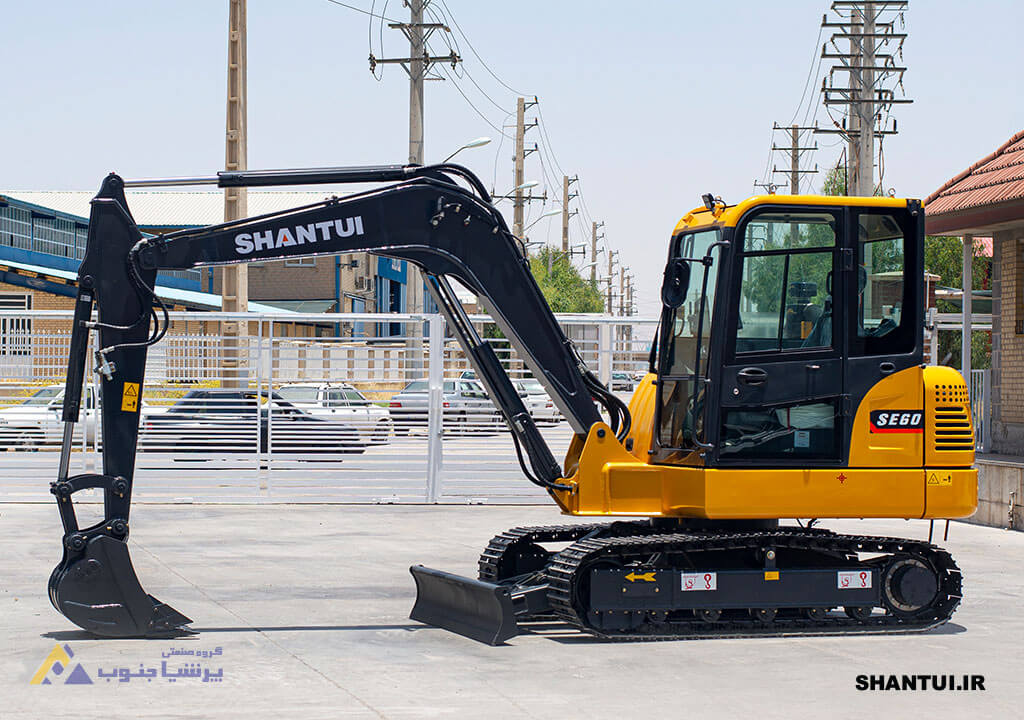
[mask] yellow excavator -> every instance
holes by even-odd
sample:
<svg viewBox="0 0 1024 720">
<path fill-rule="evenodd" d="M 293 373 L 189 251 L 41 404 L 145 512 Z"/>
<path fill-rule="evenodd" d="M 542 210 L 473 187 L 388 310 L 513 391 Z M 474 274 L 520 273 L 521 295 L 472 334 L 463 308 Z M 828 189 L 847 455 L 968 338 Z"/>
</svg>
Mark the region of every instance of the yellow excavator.
<svg viewBox="0 0 1024 720">
<path fill-rule="evenodd" d="M 64 527 L 63 557 L 48 583 L 52 602 L 70 621 L 100 636 L 167 637 L 188 631 L 189 618 L 144 592 L 128 555 L 129 513 L 146 351 L 166 334 L 170 316 L 154 289 L 156 271 L 364 250 L 414 263 L 422 269 L 428 289 L 508 424 L 525 477 L 545 488 L 564 514 L 612 521 L 511 529 L 495 536 L 481 554 L 477 579 L 414 565 L 417 598 L 411 617 L 488 643 L 501 644 L 532 619 L 554 619 L 611 639 L 909 632 L 947 622 L 961 600 L 961 574 L 950 554 L 923 540 L 839 534 L 813 526 L 819 518 L 960 518 L 973 513 L 978 492 L 968 388 L 956 370 L 923 365 L 923 208 L 913 199 L 761 195 L 730 206 L 710 194 L 678 223 L 671 235 L 661 292 L 662 311 L 646 375 L 627 406 L 598 380 L 562 332 L 531 275 L 523 242 L 511 233 L 481 182 L 461 165 L 441 165 L 226 172 L 209 177 L 130 181 L 109 174 L 92 204 L 86 255 L 80 268 L 64 405 L 65 439 L 53 488 Z M 122 190 L 127 186 L 206 184 L 237 187 L 376 182 L 375 189 L 259 217 L 149 237 L 138 232 Z M 490 345 L 477 334 L 448 283 L 452 277 L 475 293 L 565 416 L 574 435 L 564 463 L 557 463 Z M 89 331 L 99 332 L 94 358 L 102 399 L 103 472 L 68 476 L 73 425 L 79 414 Z M 81 529 L 74 513 L 73 494 L 96 487 L 105 495 L 104 521 Z"/>
</svg>

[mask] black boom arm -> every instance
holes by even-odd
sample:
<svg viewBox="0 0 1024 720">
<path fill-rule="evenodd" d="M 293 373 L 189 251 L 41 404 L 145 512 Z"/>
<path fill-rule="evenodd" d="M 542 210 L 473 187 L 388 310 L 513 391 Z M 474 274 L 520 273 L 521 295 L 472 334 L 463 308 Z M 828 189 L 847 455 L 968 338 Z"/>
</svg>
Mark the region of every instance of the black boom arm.
<svg viewBox="0 0 1024 720">
<path fill-rule="evenodd" d="M 153 291 L 157 271 L 325 254 L 367 252 L 409 261 L 423 270 L 429 289 L 491 396 L 506 417 L 517 448 L 524 447 L 533 473 L 523 467 L 530 479 L 550 490 L 566 489 L 561 470 L 490 345 L 478 336 L 447 281 L 452 277 L 479 296 L 497 324 L 580 436 L 601 420 L 595 398 L 611 413 L 613 428 L 628 428 L 628 413 L 587 368 L 558 325 L 532 275 L 520 241 L 512 235 L 478 179 L 459 165 L 438 165 L 219 173 L 218 186 L 391 182 L 379 188 L 276 213 L 143 239 L 129 212 L 120 176 L 109 174 L 92 204 L 87 250 L 81 267 L 64 408 L 65 440 L 57 482 L 53 484 L 65 529 L 65 557 L 51 578 L 51 598 L 58 609 L 79 625 L 102 634 L 149 635 L 175 631 L 188 619 L 141 592 L 117 591 L 121 599 L 110 601 L 110 590 L 132 572 L 125 547 L 146 353 L 168 328 L 166 309 Z M 103 474 L 68 477 L 71 425 L 78 418 L 89 328 L 99 330 L 94 369 L 100 374 L 103 421 Z M 70 496 L 86 486 L 105 490 L 105 522 L 90 528 L 78 529 Z M 80 569 L 87 558 L 95 574 L 110 574 L 109 582 L 85 582 Z M 98 322 L 89 320 L 94 302 L 98 311 Z M 107 595 L 94 593 L 107 585 Z"/>
</svg>

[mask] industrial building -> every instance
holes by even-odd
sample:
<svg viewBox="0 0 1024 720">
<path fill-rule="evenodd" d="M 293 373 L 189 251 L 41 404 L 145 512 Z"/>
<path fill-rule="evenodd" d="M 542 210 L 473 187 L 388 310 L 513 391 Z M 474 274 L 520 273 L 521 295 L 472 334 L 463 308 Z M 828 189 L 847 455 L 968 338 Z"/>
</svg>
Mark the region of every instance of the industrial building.
<svg viewBox="0 0 1024 720">
<path fill-rule="evenodd" d="M 6 308 L 69 309 L 74 292 L 73 280 L 85 248 L 91 192 L 77 191 L 68 192 L 0 191 L 0 272 L 0 302 Z M 302 258 L 249 265 L 250 310 L 261 312 L 308 313 L 406 312 L 408 271 L 405 262 L 361 253 Z M 223 194 L 219 192 L 127 191 L 128 205 L 141 231 L 154 234 L 219 223 L 223 220 Z M 162 297 L 181 309 L 220 309 L 221 267 L 160 273 L 157 287 Z M 248 212 L 253 216 L 289 209 L 321 201 L 331 193 L 324 191 L 267 192 L 248 192 Z M 316 335 L 368 336 L 401 335 L 403 326 L 395 322 L 369 328 L 360 323 L 315 326 Z"/>
</svg>

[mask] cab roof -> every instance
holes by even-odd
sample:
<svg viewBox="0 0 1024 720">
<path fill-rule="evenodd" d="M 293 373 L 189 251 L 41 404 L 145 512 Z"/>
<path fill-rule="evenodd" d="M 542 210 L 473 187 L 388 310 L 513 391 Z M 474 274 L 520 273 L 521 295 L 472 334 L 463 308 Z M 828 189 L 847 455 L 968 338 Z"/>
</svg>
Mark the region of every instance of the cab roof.
<svg viewBox="0 0 1024 720">
<path fill-rule="evenodd" d="M 743 215 L 749 210 L 760 205 L 808 205 L 842 207 L 874 207 L 883 208 L 906 207 L 911 200 L 904 198 L 847 196 L 800 195 L 784 195 L 776 194 L 749 197 L 738 204 L 723 206 L 717 204 L 714 212 L 703 206 L 695 208 L 687 213 L 676 225 L 673 236 L 685 231 L 706 227 L 735 227 Z"/>
</svg>

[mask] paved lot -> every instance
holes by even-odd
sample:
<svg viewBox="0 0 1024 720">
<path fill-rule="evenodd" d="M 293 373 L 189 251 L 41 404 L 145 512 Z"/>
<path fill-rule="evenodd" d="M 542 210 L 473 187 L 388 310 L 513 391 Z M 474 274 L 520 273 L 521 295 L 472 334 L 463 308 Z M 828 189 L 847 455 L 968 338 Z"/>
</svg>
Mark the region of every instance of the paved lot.
<svg viewBox="0 0 1024 720">
<path fill-rule="evenodd" d="M 503 647 L 490 647 L 408 621 L 414 587 L 406 567 L 418 562 L 462 573 L 474 573 L 476 555 L 492 533 L 511 525 L 559 522 L 554 510 L 540 507 L 325 506 L 137 506 L 134 518 L 133 559 L 146 590 L 193 618 L 198 637 L 171 641 L 95 640 L 78 631 L 52 609 L 44 594 L 47 577 L 59 555 L 57 516 L 52 505 L 0 504 L 0 530 L 7 543 L 0 562 L 0 717 L 206 718 L 463 717 L 835 717 L 868 718 L 1017 716 L 1024 696 L 1024 619 L 1022 615 L 1024 534 L 954 523 L 948 545 L 964 570 L 967 597 L 950 625 L 920 636 L 731 640 L 607 644 L 562 631 L 519 636 Z M 854 688 L 857 674 L 984 674 L 986 692 L 859 692 Z M 29 686 L 30 679 L 56 643 L 69 645 L 94 685 L 57 685 Z M 829 522 L 837 530 L 924 537 L 928 526 L 920 521 Z M 138 669 L 161 668 L 161 662 L 222 672 L 222 681 L 144 679 Z M 117 670 L 137 673 L 126 682 L 100 676 Z"/>
</svg>

